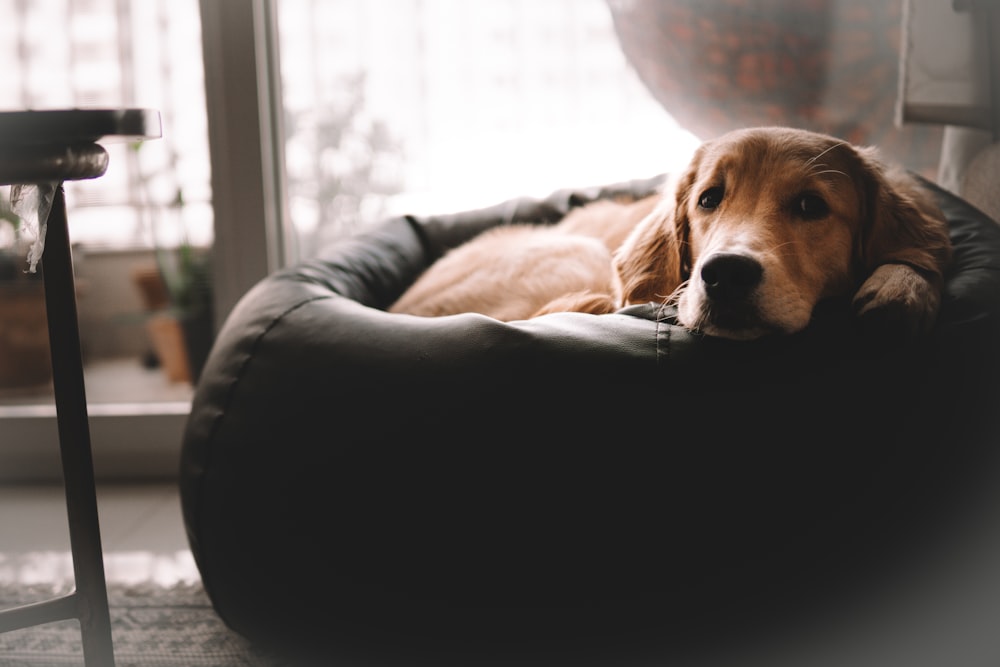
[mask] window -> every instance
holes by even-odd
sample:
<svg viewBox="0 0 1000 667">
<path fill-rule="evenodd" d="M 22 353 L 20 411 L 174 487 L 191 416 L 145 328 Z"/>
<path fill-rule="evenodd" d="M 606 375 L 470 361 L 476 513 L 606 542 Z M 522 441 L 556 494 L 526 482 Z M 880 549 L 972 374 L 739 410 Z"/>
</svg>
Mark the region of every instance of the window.
<svg viewBox="0 0 1000 667">
<path fill-rule="evenodd" d="M 456 0 L 279 0 L 276 5 L 288 195 L 290 245 L 300 257 L 349 230 L 371 224 L 388 215 L 450 211 L 485 206 L 520 195 L 542 195 L 562 187 L 594 185 L 651 176 L 682 166 L 697 142 L 667 115 L 632 72 L 619 46 L 605 0 L 492 0 L 486 4 Z"/>
<path fill-rule="evenodd" d="M 151 279 L 171 281 L 179 275 L 176 260 L 179 247 L 193 247 L 206 255 L 214 240 L 198 7 L 196 0 L 120 2 L 113 0 L 0 0 L 0 85 L 4 92 L 0 109 L 152 107 L 161 113 L 164 138 L 136 146 L 108 142 L 109 168 L 102 178 L 65 184 L 78 288 L 78 303 L 95 458 L 102 473 L 139 464 L 139 472 L 169 474 L 175 469 L 180 432 L 192 395 L 191 382 L 167 372 L 164 353 L 157 351 L 151 325 L 166 303 L 151 303 L 142 288 Z M 11 275 L 0 277 L 0 332 L 0 356 L 20 362 L 0 365 L 0 469 L 10 477 L 48 476 L 59 469 L 49 462 L 56 449 L 52 388 L 48 377 L 44 322 L 34 315 L 43 308 L 38 281 L 27 290 L 40 294 L 29 303 L 25 296 L 24 264 L 8 261 Z M 0 256 L 7 256 L 26 240 L 23 229 L 13 233 L 9 188 L 0 188 Z M 25 348 L 14 342 L 30 331 Z M 38 363 L 27 364 L 26 349 Z M 127 466 L 116 452 L 126 452 Z M 31 329 L 24 323 L 34 316 Z"/>
<path fill-rule="evenodd" d="M 680 168 L 697 142 L 652 99 L 624 59 L 605 0 L 269 0 L 0 0 L 3 108 L 131 106 L 156 108 L 163 114 L 164 138 L 138 146 L 110 146 L 111 167 L 101 180 L 67 184 L 71 237 L 75 243 L 93 444 L 98 474 L 173 474 L 191 394 L 191 383 L 166 381 L 162 368 L 143 368 L 152 351 L 150 312 L 139 291 L 138 267 L 168 275 L 178 246 L 197 248 L 211 257 L 216 324 L 254 282 L 282 265 L 306 258 L 325 244 L 396 214 L 458 211 L 495 204 L 508 198 L 651 176 Z M 52 462 L 56 451 L 51 397 L 36 389 L 0 390 L 0 469 L 23 477 L 57 470 L 36 463 L 39 440 L 51 441 Z M 137 386 L 151 392 L 140 400 Z"/>
</svg>

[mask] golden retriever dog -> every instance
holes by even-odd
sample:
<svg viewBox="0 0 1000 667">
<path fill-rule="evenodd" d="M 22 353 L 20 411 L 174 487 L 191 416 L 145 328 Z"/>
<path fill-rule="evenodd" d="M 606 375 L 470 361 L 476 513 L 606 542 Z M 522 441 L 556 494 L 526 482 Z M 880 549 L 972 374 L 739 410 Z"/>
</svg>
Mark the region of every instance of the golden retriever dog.
<svg viewBox="0 0 1000 667">
<path fill-rule="evenodd" d="M 816 305 L 824 299 L 852 296 L 855 313 L 868 328 L 907 338 L 922 334 L 933 325 L 940 305 L 943 276 L 952 255 L 946 220 L 922 186 L 903 170 L 883 164 L 875 148 L 855 146 L 828 135 L 790 128 L 762 127 L 734 131 L 700 145 L 687 169 L 655 196 L 633 202 L 600 201 L 578 208 L 554 226 L 514 225 L 491 229 L 446 254 L 429 268 L 389 311 L 430 317 L 472 311 L 509 321 L 562 311 L 609 313 L 625 306 L 651 302 L 676 306 L 678 323 L 694 332 L 746 341 L 770 334 L 791 334 L 807 327 Z"/>
</svg>

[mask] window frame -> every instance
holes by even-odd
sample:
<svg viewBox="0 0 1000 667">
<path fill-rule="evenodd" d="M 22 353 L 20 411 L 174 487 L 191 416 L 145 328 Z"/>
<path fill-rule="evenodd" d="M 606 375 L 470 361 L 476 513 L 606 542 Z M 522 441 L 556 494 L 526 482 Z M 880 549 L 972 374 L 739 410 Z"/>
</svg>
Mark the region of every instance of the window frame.
<svg viewBox="0 0 1000 667">
<path fill-rule="evenodd" d="M 277 25 L 274 3 L 269 0 L 199 0 L 214 221 L 213 275 L 216 332 L 242 295 L 265 276 L 290 262 L 284 232 L 287 219 L 285 213 L 279 65 L 276 39 Z M 89 403 L 88 408 L 95 474 L 99 481 L 177 478 L 183 433 L 190 411 L 189 402 Z M 54 482 L 61 480 L 55 407 L 49 404 L 28 406 L 0 406 L 3 436 L 0 448 L 0 482 Z"/>
<path fill-rule="evenodd" d="M 212 194 L 214 216 L 215 298 L 216 326 L 220 326 L 240 297 L 262 278 L 290 261 L 284 239 L 287 221 L 285 213 L 279 65 L 276 38 L 277 25 L 274 3 L 270 0 L 199 0 L 201 15 Z"/>
</svg>

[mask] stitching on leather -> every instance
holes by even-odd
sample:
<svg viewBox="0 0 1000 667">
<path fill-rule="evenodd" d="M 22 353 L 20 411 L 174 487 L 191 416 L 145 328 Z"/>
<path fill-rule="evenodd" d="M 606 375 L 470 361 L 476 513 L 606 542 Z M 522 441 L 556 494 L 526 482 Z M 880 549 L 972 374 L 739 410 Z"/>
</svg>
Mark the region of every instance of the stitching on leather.
<svg viewBox="0 0 1000 667">
<path fill-rule="evenodd" d="M 214 416 L 206 438 L 206 455 L 204 461 L 207 469 L 208 458 L 211 454 L 215 437 L 223 419 L 230 409 L 236 390 L 242 379 L 251 361 L 255 358 L 257 350 L 263 339 L 275 326 L 293 312 L 304 306 L 319 300 L 330 299 L 330 295 L 319 295 L 293 305 L 272 319 L 252 342 L 248 351 L 246 359 L 241 363 L 227 389 L 225 397 L 220 406 L 220 413 Z"/>
<path fill-rule="evenodd" d="M 661 362 L 661 357 L 669 357 L 670 340 L 671 330 L 668 326 L 665 332 L 666 339 L 664 347 L 667 349 L 665 351 L 661 345 L 661 326 L 665 318 L 663 311 L 664 306 L 660 305 L 657 310 L 657 314 L 655 319 L 656 325 L 655 333 L 656 337 L 656 355 L 657 365 L 659 366 Z"/>
</svg>

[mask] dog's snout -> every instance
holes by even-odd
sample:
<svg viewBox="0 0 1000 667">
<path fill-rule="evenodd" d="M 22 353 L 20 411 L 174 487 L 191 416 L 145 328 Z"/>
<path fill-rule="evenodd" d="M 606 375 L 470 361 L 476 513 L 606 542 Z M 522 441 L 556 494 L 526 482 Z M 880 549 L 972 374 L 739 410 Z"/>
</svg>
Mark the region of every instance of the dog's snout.
<svg viewBox="0 0 1000 667">
<path fill-rule="evenodd" d="M 710 298 L 720 301 L 736 301 L 744 298 L 760 283 L 763 273 L 763 268 L 758 261 L 745 255 L 732 253 L 719 253 L 706 260 L 702 266 L 700 274 L 705 286 L 706 291 Z"/>
</svg>

